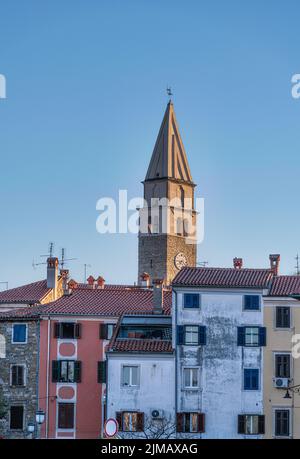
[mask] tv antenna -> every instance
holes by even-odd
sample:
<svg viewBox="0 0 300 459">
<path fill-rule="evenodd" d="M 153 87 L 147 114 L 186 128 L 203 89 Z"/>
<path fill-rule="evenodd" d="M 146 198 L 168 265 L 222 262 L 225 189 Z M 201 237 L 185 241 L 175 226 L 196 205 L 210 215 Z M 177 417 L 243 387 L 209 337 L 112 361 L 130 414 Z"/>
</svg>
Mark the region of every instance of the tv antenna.
<svg viewBox="0 0 300 459">
<path fill-rule="evenodd" d="M 85 263 L 84 266 L 84 285 L 87 281 L 87 268 L 92 266 L 90 265 L 92 264 L 89 264 Z"/>
<path fill-rule="evenodd" d="M 77 258 L 65 258 L 66 253 L 66 249 L 64 248 L 62 248 L 61 251 L 61 257 L 59 261 L 59 266 L 60 264 L 61 269 L 64 269 L 64 264 L 65 266 L 66 262 L 70 261 L 77 260 Z"/>
<path fill-rule="evenodd" d="M 295 268 L 296 270 L 296 275 L 299 276 L 300 276 L 300 258 L 298 252 L 296 258 L 295 256 L 296 264 Z"/>
<path fill-rule="evenodd" d="M 170 102 L 173 95 L 171 88 L 172 87 L 167 86 L 166 90 L 167 94 L 170 98 Z"/>
<path fill-rule="evenodd" d="M 43 257 L 52 258 L 54 253 L 54 244 L 55 243 L 51 242 L 49 244 L 48 252 L 49 253 L 40 255 L 41 259 Z M 32 265 L 33 269 L 36 269 L 37 266 L 44 265 L 48 263 L 44 262 L 35 263 L 35 262 L 33 258 Z"/>
</svg>

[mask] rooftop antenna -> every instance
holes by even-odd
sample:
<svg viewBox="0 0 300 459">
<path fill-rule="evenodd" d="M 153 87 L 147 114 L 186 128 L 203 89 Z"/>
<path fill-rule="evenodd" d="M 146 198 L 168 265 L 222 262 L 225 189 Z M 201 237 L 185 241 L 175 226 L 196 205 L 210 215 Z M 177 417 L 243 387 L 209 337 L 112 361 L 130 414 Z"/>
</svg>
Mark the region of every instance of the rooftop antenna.
<svg viewBox="0 0 300 459">
<path fill-rule="evenodd" d="M 300 276 L 300 258 L 298 252 L 296 258 L 295 256 L 296 264 L 295 268 L 296 270 L 296 275 L 299 276 Z"/>
<path fill-rule="evenodd" d="M 167 86 L 166 90 L 167 94 L 170 98 L 170 102 L 171 102 L 173 94 L 171 88 L 172 87 Z"/>
<path fill-rule="evenodd" d="M 54 244 L 55 243 L 51 242 L 49 244 L 49 250 L 47 254 L 43 254 L 39 256 L 42 257 L 52 258 L 54 253 Z M 34 269 L 38 266 L 48 264 L 45 262 L 35 263 L 34 259 L 33 258 L 32 265 L 33 269 Z"/>
<path fill-rule="evenodd" d="M 61 251 L 61 259 L 59 260 L 59 264 L 62 270 L 63 268 L 64 270 L 64 267 L 67 261 L 70 261 L 77 260 L 77 258 L 65 258 L 66 253 L 66 249 L 64 248 L 62 248 Z"/>
<path fill-rule="evenodd" d="M 84 265 L 84 285 L 87 281 L 87 268 L 90 267 L 91 267 L 91 265 L 86 263 Z"/>
</svg>

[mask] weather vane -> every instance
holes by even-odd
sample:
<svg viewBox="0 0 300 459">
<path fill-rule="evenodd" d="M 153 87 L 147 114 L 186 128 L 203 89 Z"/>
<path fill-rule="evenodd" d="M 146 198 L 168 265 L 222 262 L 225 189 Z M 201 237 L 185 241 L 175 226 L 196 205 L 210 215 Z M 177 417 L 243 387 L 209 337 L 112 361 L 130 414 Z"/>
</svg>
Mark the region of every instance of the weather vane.
<svg viewBox="0 0 300 459">
<path fill-rule="evenodd" d="M 167 86 L 166 90 L 167 94 L 170 98 L 171 101 L 171 97 L 173 96 L 173 94 L 171 89 L 172 88 Z"/>
</svg>

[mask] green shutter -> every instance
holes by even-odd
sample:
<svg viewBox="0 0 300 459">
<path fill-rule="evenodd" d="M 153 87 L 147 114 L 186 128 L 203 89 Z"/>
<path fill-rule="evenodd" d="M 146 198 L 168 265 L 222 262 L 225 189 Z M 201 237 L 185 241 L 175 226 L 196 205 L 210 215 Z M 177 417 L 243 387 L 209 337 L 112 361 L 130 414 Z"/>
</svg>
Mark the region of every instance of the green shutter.
<svg viewBox="0 0 300 459">
<path fill-rule="evenodd" d="M 52 363 L 52 382 L 59 382 L 60 364 L 60 362 L 55 360 L 53 360 Z"/>
<path fill-rule="evenodd" d="M 98 383 L 106 383 L 106 361 L 99 361 L 98 364 Z"/>
<path fill-rule="evenodd" d="M 74 364 L 74 382 L 79 383 L 81 382 L 81 371 L 82 365 L 81 361 L 75 361 Z"/>
</svg>

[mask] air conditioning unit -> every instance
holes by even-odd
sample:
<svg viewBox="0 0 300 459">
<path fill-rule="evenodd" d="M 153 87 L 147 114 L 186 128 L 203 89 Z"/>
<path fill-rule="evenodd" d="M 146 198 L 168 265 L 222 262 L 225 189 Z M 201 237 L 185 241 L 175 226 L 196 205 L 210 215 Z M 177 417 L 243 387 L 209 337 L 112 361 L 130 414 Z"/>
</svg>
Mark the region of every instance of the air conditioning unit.
<svg viewBox="0 0 300 459">
<path fill-rule="evenodd" d="M 274 378 L 273 383 L 274 387 L 279 388 L 288 388 L 289 384 L 289 379 L 287 378 Z"/>
<path fill-rule="evenodd" d="M 163 410 L 159 410 L 156 409 L 152 410 L 151 414 L 153 419 L 159 419 L 163 418 Z"/>
</svg>

